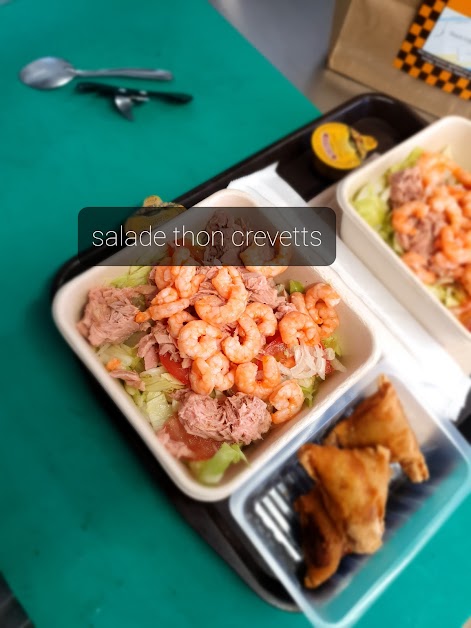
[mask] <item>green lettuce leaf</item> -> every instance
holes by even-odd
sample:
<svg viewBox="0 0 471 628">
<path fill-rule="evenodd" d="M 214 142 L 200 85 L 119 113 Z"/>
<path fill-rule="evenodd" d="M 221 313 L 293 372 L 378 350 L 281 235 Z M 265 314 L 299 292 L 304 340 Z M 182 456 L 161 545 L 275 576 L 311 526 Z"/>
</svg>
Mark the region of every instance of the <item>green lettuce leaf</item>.
<svg viewBox="0 0 471 628">
<path fill-rule="evenodd" d="M 192 472 L 199 481 L 205 484 L 214 485 L 219 483 L 228 467 L 241 461 L 247 462 L 245 455 L 238 444 L 231 444 L 223 443 L 220 448 L 213 457 L 208 460 L 190 462 L 189 465 Z"/>
<path fill-rule="evenodd" d="M 137 354 L 137 346 L 131 347 L 124 343 L 118 345 L 110 344 L 104 344 L 98 349 L 97 354 L 101 362 L 106 365 L 111 359 L 119 359 L 122 365 L 122 368 L 135 370 L 139 372 L 143 370 L 143 360 Z"/>
<path fill-rule="evenodd" d="M 174 414 L 173 402 L 167 399 L 166 395 L 162 392 L 156 392 L 140 391 L 133 387 L 125 383 L 125 391 L 132 397 L 135 404 L 140 409 L 155 431 L 160 430 L 169 417 Z"/>
<path fill-rule="evenodd" d="M 304 293 L 305 289 L 303 284 L 301 282 L 294 280 L 289 280 L 289 284 L 288 291 L 290 295 L 296 292 Z"/>
<path fill-rule="evenodd" d="M 398 254 L 402 254 L 402 250 L 397 241 L 394 232 L 391 221 L 391 213 L 388 202 L 390 193 L 389 176 L 394 173 L 415 165 L 418 159 L 423 152 L 421 148 L 416 148 L 401 162 L 394 165 L 390 168 L 375 182 L 364 185 L 355 195 L 352 200 L 353 205 L 359 214 Z"/>
<path fill-rule="evenodd" d="M 340 345 L 339 340 L 336 334 L 333 334 L 327 338 L 323 339 L 322 342 L 325 348 L 332 348 L 334 351 L 337 357 L 341 357 L 342 355 L 342 351 Z"/>
<path fill-rule="evenodd" d="M 407 169 L 405 168 L 413 167 L 416 165 L 419 158 L 423 152 L 423 148 L 417 147 L 412 150 L 410 154 L 401 162 L 397 163 L 390 167 L 386 174 L 388 175 Z"/>
<path fill-rule="evenodd" d="M 298 379 L 297 381 L 302 390 L 306 404 L 309 408 L 312 406 L 314 399 L 318 391 L 320 383 L 320 378 L 314 376 L 310 378 Z"/>
<path fill-rule="evenodd" d="M 426 287 L 448 308 L 456 307 L 462 304 L 466 299 L 466 292 L 455 284 L 434 284 Z"/>
<path fill-rule="evenodd" d="M 361 217 L 374 229 L 379 232 L 384 228 L 389 212 L 389 207 L 387 201 L 384 197 L 385 186 L 379 182 L 376 184 L 369 183 L 362 187 L 352 200 L 353 205 Z"/>
<path fill-rule="evenodd" d="M 151 266 L 131 266 L 125 274 L 111 281 L 109 284 L 117 288 L 131 287 L 135 287 L 140 285 L 144 285 L 148 283 L 149 274 L 152 268 Z"/>
<path fill-rule="evenodd" d="M 173 412 L 171 403 L 168 402 L 163 392 L 157 392 L 155 393 L 148 393 L 145 395 L 146 399 L 143 409 L 154 431 L 159 431 L 170 416 L 172 416 Z"/>
<path fill-rule="evenodd" d="M 145 385 L 146 392 L 161 392 L 170 393 L 185 387 L 184 384 L 167 372 L 163 366 L 160 366 L 141 373 L 141 378 Z"/>
</svg>

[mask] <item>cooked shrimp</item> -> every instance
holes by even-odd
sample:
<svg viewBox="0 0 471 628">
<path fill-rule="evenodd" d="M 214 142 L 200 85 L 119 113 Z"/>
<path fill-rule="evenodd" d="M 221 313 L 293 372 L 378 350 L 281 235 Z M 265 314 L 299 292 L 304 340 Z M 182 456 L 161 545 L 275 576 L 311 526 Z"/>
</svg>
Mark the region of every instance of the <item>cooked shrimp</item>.
<svg viewBox="0 0 471 628">
<path fill-rule="evenodd" d="M 466 292 L 471 296 L 471 264 L 469 264 L 465 266 L 463 273 L 461 277 L 461 282 Z"/>
<path fill-rule="evenodd" d="M 176 288 L 180 296 L 184 298 L 190 298 L 196 294 L 200 285 L 204 279 L 204 275 L 197 274 L 197 266 L 196 262 L 191 256 L 190 250 L 184 247 L 178 247 L 172 257 L 172 262 L 174 265 L 171 269 L 172 277 Z"/>
<path fill-rule="evenodd" d="M 449 186 L 441 186 L 435 190 L 429 200 L 430 208 L 437 213 L 443 213 L 446 217 L 452 228 L 456 230 L 460 229 L 463 223 L 463 212 L 457 200 L 449 193 Z"/>
<path fill-rule="evenodd" d="M 318 311 L 320 307 L 325 305 L 331 308 L 333 308 L 340 303 L 340 297 L 334 289 L 328 284 L 322 282 L 318 282 L 309 288 L 306 292 L 305 299 L 305 303 L 308 313 L 316 323 L 320 323 L 321 321 Z"/>
<path fill-rule="evenodd" d="M 161 290 L 173 284 L 172 266 L 165 264 L 169 264 L 172 260 L 169 256 L 162 261 L 162 265 L 155 266 L 154 280 L 158 288 Z"/>
<path fill-rule="evenodd" d="M 444 227 L 441 231 L 438 240 L 441 248 L 446 257 L 452 261 L 461 264 L 467 264 L 471 263 L 471 233 L 466 234 L 463 232 L 456 233 L 451 227 Z"/>
<path fill-rule="evenodd" d="M 177 338 L 181 330 L 186 323 L 196 320 L 196 318 L 186 310 L 183 310 L 169 317 L 168 322 L 168 329 L 170 334 L 173 338 Z"/>
<path fill-rule="evenodd" d="M 170 286 L 160 290 L 152 300 L 151 303 L 153 305 L 158 305 L 167 304 L 179 300 L 179 295 L 176 289 Z"/>
<path fill-rule="evenodd" d="M 202 395 L 210 395 L 213 391 L 215 387 L 215 375 L 209 364 L 203 358 L 196 358 L 192 363 L 192 364 L 189 376 L 190 385 L 193 391 Z"/>
<path fill-rule="evenodd" d="M 276 277 L 285 271 L 289 266 L 270 266 L 266 265 L 264 266 L 247 266 L 245 268 L 251 272 L 256 272 L 266 277 L 267 279 Z"/>
<path fill-rule="evenodd" d="M 328 307 L 327 305 L 323 305 L 318 308 L 317 313 L 318 311 L 319 320 L 318 327 L 321 339 L 327 338 L 333 334 L 339 324 L 339 319 L 337 314 L 334 308 Z"/>
<path fill-rule="evenodd" d="M 244 393 L 253 395 L 265 400 L 274 390 L 279 385 L 281 378 L 278 362 L 273 356 L 267 355 L 262 357 L 262 377 L 257 380 L 258 368 L 256 364 L 251 362 L 239 364 L 235 372 L 235 384 L 239 391 Z"/>
<path fill-rule="evenodd" d="M 272 278 L 284 272 L 287 268 L 292 255 L 292 249 L 291 245 L 287 246 L 283 246 L 280 239 L 277 238 L 275 244 L 275 256 L 271 259 L 266 259 L 265 255 L 266 247 L 260 246 L 253 244 L 240 254 L 240 256 L 247 269 L 252 272 L 257 272 L 268 278 Z"/>
<path fill-rule="evenodd" d="M 308 345 L 317 345 L 320 339 L 320 332 L 319 328 L 310 316 L 297 312 L 287 312 L 279 322 L 279 329 L 282 341 L 289 347 L 293 347 L 299 345 L 301 341 Z"/>
<path fill-rule="evenodd" d="M 296 307 L 297 311 L 303 314 L 309 315 L 306 305 L 305 296 L 303 293 L 295 292 L 290 295 L 290 302 Z"/>
<path fill-rule="evenodd" d="M 146 312 L 138 312 L 135 317 L 135 322 L 140 323 L 147 321 L 151 318 L 154 320 L 159 320 L 167 318 L 176 313 L 189 307 L 189 299 L 180 299 L 177 291 L 173 287 L 169 286 L 159 291 L 156 296 L 151 300 L 151 305 Z"/>
<path fill-rule="evenodd" d="M 141 323 L 148 321 L 151 319 L 151 314 L 147 311 L 145 311 L 141 312 L 141 311 L 137 313 L 136 314 L 134 318 L 135 322 L 140 324 Z"/>
<path fill-rule="evenodd" d="M 244 312 L 248 298 L 248 293 L 239 272 L 233 267 L 227 267 L 222 270 L 227 270 L 232 281 L 230 288 L 226 294 L 228 294 L 227 302 L 223 303 L 221 299 L 213 294 L 202 298 L 195 303 L 195 309 L 200 318 L 210 324 L 217 325 L 224 325 L 238 320 Z"/>
<path fill-rule="evenodd" d="M 413 235 L 417 233 L 417 229 L 416 225 L 417 221 L 425 217 L 428 213 L 429 209 L 426 203 L 419 201 L 410 201 L 397 208 L 392 211 L 392 225 L 395 231 L 409 235 Z"/>
<path fill-rule="evenodd" d="M 177 343 L 180 353 L 185 355 L 193 359 L 200 358 L 204 360 L 208 358 L 219 350 L 219 344 L 222 334 L 220 329 L 200 320 L 195 320 L 187 323 L 181 330 L 178 336 Z"/>
<path fill-rule="evenodd" d="M 189 307 L 190 303 L 190 299 L 179 299 L 174 301 L 157 305 L 150 306 L 148 310 L 150 317 L 154 320 L 160 320 L 171 317 L 173 315 Z M 138 322 L 137 317 L 138 315 L 136 315 L 135 321 Z"/>
<path fill-rule="evenodd" d="M 239 364 L 249 362 L 259 353 L 262 345 L 262 338 L 257 326 L 250 316 L 244 314 L 239 318 L 237 330 L 238 335 L 226 337 L 222 342 L 221 346 L 224 353 L 232 363 Z"/>
<path fill-rule="evenodd" d="M 452 173 L 458 182 L 468 189 L 471 188 L 471 173 L 462 168 L 453 162 L 452 163 Z"/>
<path fill-rule="evenodd" d="M 450 159 L 441 153 L 432 153 L 424 152 L 419 158 L 417 164 L 420 171 L 425 188 L 426 195 L 436 187 L 449 181 L 451 177 L 453 165 Z"/>
<path fill-rule="evenodd" d="M 213 278 L 211 281 L 214 287 L 218 293 L 222 298 L 227 299 L 230 297 L 231 289 L 235 286 L 236 276 L 229 269 L 229 267 L 222 267 Z"/>
<path fill-rule="evenodd" d="M 437 278 L 435 273 L 427 269 L 427 261 L 425 257 L 415 252 L 410 251 L 406 253 L 401 258 L 404 262 L 417 276 L 420 280 L 426 284 L 432 284 L 436 282 Z"/>
<path fill-rule="evenodd" d="M 457 307 L 451 308 L 452 313 L 456 316 L 465 327 L 467 329 L 471 332 L 471 299 L 468 299 L 466 302 Z"/>
<path fill-rule="evenodd" d="M 228 358 L 220 351 L 219 351 L 207 359 L 206 361 L 214 376 L 215 388 L 220 391 L 228 390 L 234 386 L 235 374 L 235 368 L 231 367 L 231 364 Z"/>
<path fill-rule="evenodd" d="M 430 260 L 430 271 L 434 273 L 439 278 L 448 278 L 459 279 L 463 273 L 463 266 L 462 266 L 456 262 L 450 260 L 442 251 L 439 251 L 433 255 Z"/>
<path fill-rule="evenodd" d="M 467 191 L 460 197 L 459 202 L 462 208 L 464 217 L 470 219 L 471 219 L 471 192 Z"/>
<path fill-rule="evenodd" d="M 423 153 L 420 157 L 417 163 L 422 175 L 427 190 L 438 186 L 444 183 L 448 183 L 451 175 L 461 184 L 468 188 L 471 188 L 471 174 L 461 167 L 448 157 L 441 153 Z"/>
<path fill-rule="evenodd" d="M 197 274 L 197 266 L 181 266 L 175 279 L 175 286 L 181 297 L 189 298 L 194 296 L 198 291 L 200 285 L 204 280 L 204 274 Z"/>
<path fill-rule="evenodd" d="M 272 308 L 266 304 L 256 302 L 246 305 L 245 314 L 252 318 L 256 324 L 260 333 L 264 336 L 274 336 L 277 330 L 278 322 Z"/>
<path fill-rule="evenodd" d="M 302 390 L 298 383 L 293 380 L 288 380 L 279 385 L 269 397 L 269 402 L 275 407 L 276 411 L 272 415 L 272 422 L 276 424 L 282 423 L 290 419 L 296 415 L 302 407 L 304 400 L 304 395 Z"/>
</svg>

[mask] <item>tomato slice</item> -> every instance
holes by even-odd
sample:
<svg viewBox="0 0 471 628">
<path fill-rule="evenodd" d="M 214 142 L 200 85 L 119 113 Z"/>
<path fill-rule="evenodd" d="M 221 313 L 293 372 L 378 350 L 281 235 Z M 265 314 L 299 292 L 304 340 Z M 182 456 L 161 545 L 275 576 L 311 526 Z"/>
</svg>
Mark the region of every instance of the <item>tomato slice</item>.
<svg viewBox="0 0 471 628">
<path fill-rule="evenodd" d="M 191 451 L 193 455 L 186 459 L 197 460 L 207 460 L 213 457 L 220 447 L 222 443 L 214 440 L 188 434 L 177 416 L 169 418 L 162 429 L 163 432 L 167 433 L 171 440 L 178 443 L 184 443 Z"/>
<path fill-rule="evenodd" d="M 280 334 L 276 334 L 276 335 L 267 339 L 267 344 L 264 348 L 264 353 L 268 355 L 272 355 L 279 362 L 288 368 L 295 366 L 295 361 L 293 355 L 287 355 L 288 347 L 282 342 Z"/>
<path fill-rule="evenodd" d="M 162 365 L 171 375 L 177 379 L 182 383 L 189 386 L 189 368 L 183 368 L 181 365 L 181 361 L 178 362 L 171 359 L 169 353 L 159 354 L 159 358 Z"/>
</svg>

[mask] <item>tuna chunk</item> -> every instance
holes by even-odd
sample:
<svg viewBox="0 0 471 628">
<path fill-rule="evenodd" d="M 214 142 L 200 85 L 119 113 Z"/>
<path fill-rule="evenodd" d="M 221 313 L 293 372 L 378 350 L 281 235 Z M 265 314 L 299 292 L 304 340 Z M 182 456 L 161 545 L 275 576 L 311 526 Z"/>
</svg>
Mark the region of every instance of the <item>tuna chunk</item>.
<svg viewBox="0 0 471 628">
<path fill-rule="evenodd" d="M 296 306 L 292 303 L 286 301 L 278 305 L 278 306 L 275 312 L 275 315 L 278 320 L 282 319 L 284 315 L 290 312 L 297 311 L 297 310 Z"/>
<path fill-rule="evenodd" d="M 224 404 L 225 416 L 225 420 L 230 427 L 232 440 L 236 443 L 247 445 L 253 441 L 261 438 L 263 434 L 267 432 L 271 425 L 271 416 L 267 409 L 266 405 L 260 398 L 238 392 L 236 395 L 227 398 Z"/>
<path fill-rule="evenodd" d="M 242 231 L 245 235 L 248 227 L 241 217 L 236 218 L 231 214 L 221 209 L 214 213 L 206 225 L 205 230 L 208 234 L 214 234 L 209 246 L 205 249 L 203 261 L 204 264 L 212 264 L 217 260 L 226 265 L 236 265 L 240 264 L 239 254 L 252 242 L 244 242 L 244 246 L 236 247 L 232 242 L 233 234 L 237 231 Z"/>
<path fill-rule="evenodd" d="M 82 319 L 77 326 L 81 334 L 86 337 L 91 344 L 97 347 L 105 343 L 118 344 L 122 343 L 134 333 L 144 328 L 133 320 L 139 308 L 132 302 L 155 293 L 155 288 L 151 286 L 139 286 L 135 288 L 125 288 L 101 287 L 90 290 Z"/>
<path fill-rule="evenodd" d="M 408 202 L 416 200 L 423 200 L 424 192 L 422 180 L 419 168 L 415 166 L 395 173 L 391 175 L 389 180 L 391 188 L 390 196 L 390 200 L 392 208 L 399 207 Z"/>
<path fill-rule="evenodd" d="M 418 220 L 415 225 L 416 232 L 412 235 L 396 233 L 397 240 L 402 249 L 406 252 L 415 252 L 427 258 L 434 252 L 435 248 L 434 243 L 436 238 L 439 234 L 442 227 L 446 224 L 443 219 L 439 214 L 428 214 L 425 218 Z"/>
<path fill-rule="evenodd" d="M 246 288 L 249 293 L 249 302 L 260 302 L 268 305 L 273 308 L 277 307 L 282 303 L 286 302 L 286 298 L 278 296 L 277 290 L 273 281 L 269 281 L 264 275 L 256 272 L 249 271 L 244 267 L 238 267 Z"/>
<path fill-rule="evenodd" d="M 138 346 L 138 356 L 144 358 L 145 369 L 154 368 L 158 363 L 158 354 L 164 355 L 168 353 L 170 358 L 177 362 L 181 362 L 181 357 L 177 347 L 175 339 L 168 333 L 166 326 L 163 322 L 157 321 L 148 334 L 142 337 Z M 192 364 L 181 364 L 185 368 Z"/>
<path fill-rule="evenodd" d="M 193 435 L 218 441 L 223 441 L 247 445 L 260 438 L 269 428 L 271 424 L 271 418 L 265 403 L 259 398 L 241 393 L 219 400 L 192 392 L 188 392 L 181 396 L 181 405 L 177 416 L 187 432 Z"/>
<path fill-rule="evenodd" d="M 111 377 L 115 378 L 120 379 L 129 385 L 138 389 L 142 391 L 145 389 L 145 386 L 137 372 L 131 370 L 121 369 L 116 369 L 110 372 Z"/>
</svg>

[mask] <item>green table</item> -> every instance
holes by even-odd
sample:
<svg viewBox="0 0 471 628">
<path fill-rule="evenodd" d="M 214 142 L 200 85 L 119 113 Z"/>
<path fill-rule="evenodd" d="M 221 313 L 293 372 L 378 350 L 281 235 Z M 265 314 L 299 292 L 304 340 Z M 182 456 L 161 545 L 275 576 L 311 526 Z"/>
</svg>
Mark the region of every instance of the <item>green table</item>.
<svg viewBox="0 0 471 628">
<path fill-rule="evenodd" d="M 0 8 L 1 105 L 0 110 L 0 196 L 3 221 L 2 254 L 3 321 L 0 327 L 3 359 L 0 452 L 0 568 L 38 628 L 103 628 L 213 625 L 306 626 L 305 618 L 273 609 L 257 598 L 175 513 L 93 397 L 78 365 L 51 323 L 48 293 L 50 280 L 59 265 L 75 253 L 77 212 L 85 205 L 135 205 L 150 193 L 171 199 L 312 119 L 318 112 L 203 0 L 150 1 L 106 0 L 74 2 L 15 0 Z M 460 626 L 471 613 L 468 599 L 470 536 L 467 531 L 471 508 L 469 500 L 365 617 L 362 626 Z M 63 56 L 83 68 L 132 65 L 169 67 L 175 74 L 174 89 L 193 92 L 196 100 L 188 107 L 176 108 L 152 103 L 138 110 L 133 124 L 114 114 L 107 101 L 88 95 L 74 95 L 72 86 L 48 93 L 30 90 L 19 83 L 16 72 L 29 60 L 47 54 Z"/>
</svg>

